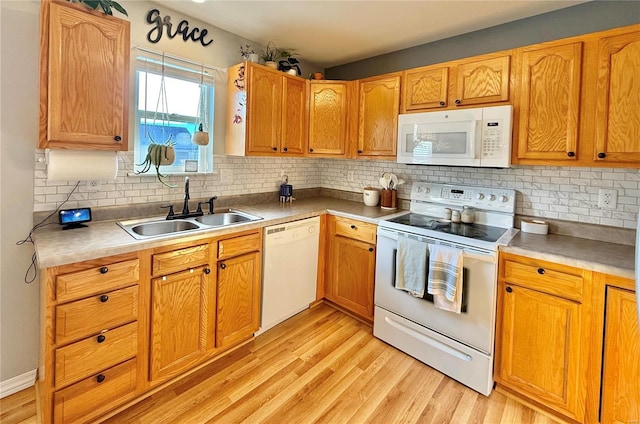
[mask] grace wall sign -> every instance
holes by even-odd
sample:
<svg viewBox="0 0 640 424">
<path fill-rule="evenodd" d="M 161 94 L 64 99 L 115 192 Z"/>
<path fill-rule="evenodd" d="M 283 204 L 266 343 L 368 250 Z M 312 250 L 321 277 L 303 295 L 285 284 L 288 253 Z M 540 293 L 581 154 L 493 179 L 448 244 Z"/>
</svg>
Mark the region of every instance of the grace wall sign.
<svg viewBox="0 0 640 424">
<path fill-rule="evenodd" d="M 169 38 L 172 39 L 180 34 L 185 42 L 189 40 L 189 39 L 195 42 L 199 42 L 205 47 L 211 44 L 214 40 L 205 41 L 205 37 L 208 33 L 208 29 L 200 29 L 197 27 L 190 28 L 188 20 L 181 20 L 173 31 L 173 24 L 170 16 L 161 17 L 160 13 L 158 9 L 153 9 L 148 12 L 146 19 L 147 23 L 155 25 L 147 34 L 147 40 L 151 43 L 158 43 L 162 37 L 164 29 L 166 28 L 166 33 Z"/>
</svg>

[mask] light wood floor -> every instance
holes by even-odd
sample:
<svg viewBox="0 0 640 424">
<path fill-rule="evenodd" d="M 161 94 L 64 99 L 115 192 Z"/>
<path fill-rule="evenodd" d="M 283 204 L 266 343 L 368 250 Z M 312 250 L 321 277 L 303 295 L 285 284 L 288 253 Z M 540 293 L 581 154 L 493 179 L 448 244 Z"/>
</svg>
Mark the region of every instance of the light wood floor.
<svg viewBox="0 0 640 424">
<path fill-rule="evenodd" d="M 258 337 L 254 341 L 106 421 L 106 423 L 298 423 L 491 423 L 555 423 L 550 419 L 494 391 L 490 397 L 484 397 L 373 337 L 371 328 L 325 304 L 301 313 Z M 1 424 L 35 423 L 34 389 L 29 389 L 0 400 L 0 420 Z"/>
</svg>

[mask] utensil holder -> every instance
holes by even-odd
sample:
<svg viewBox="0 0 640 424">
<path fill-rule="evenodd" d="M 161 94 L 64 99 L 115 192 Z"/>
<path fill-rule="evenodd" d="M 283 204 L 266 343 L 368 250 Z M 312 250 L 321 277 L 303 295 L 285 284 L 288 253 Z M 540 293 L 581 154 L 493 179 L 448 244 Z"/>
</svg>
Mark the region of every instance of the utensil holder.
<svg viewBox="0 0 640 424">
<path fill-rule="evenodd" d="M 381 192 L 381 207 L 387 209 L 397 209 L 397 190 L 387 189 L 382 189 Z"/>
</svg>

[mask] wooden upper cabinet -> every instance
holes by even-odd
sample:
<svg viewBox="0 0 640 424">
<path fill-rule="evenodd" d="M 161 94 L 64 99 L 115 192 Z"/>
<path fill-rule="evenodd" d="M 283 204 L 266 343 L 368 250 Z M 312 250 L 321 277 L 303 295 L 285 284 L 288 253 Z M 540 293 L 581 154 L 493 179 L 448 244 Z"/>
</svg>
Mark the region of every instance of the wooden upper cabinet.
<svg viewBox="0 0 640 424">
<path fill-rule="evenodd" d="M 609 287 L 607 291 L 606 304 L 606 324 L 604 340 L 604 351 L 602 380 L 601 423 L 605 424 L 614 423 L 630 423 L 640 421 L 640 364 L 640 330 L 636 310 L 636 296 L 633 292 L 617 288 Z"/>
<path fill-rule="evenodd" d="M 636 27 L 634 31 L 613 36 L 600 38 L 598 49 L 598 66 L 595 123 L 595 143 L 594 160 L 599 163 L 605 164 L 609 162 L 640 163 L 640 32 Z"/>
<path fill-rule="evenodd" d="M 343 81 L 310 81 L 309 108 L 309 145 L 308 154 L 314 156 L 337 157 L 346 157 L 347 149 L 350 138 L 349 133 L 350 129 L 349 122 L 353 114 L 350 109 L 351 93 L 353 89 L 353 82 Z"/>
<path fill-rule="evenodd" d="M 226 154 L 244 156 L 302 156 L 305 150 L 307 135 L 306 80 L 251 62 L 247 62 L 230 67 L 227 89 L 227 115 Z"/>
<path fill-rule="evenodd" d="M 359 124 L 357 152 L 356 157 L 362 158 L 371 157 L 378 159 L 391 159 L 395 160 L 396 156 L 398 118 L 400 98 L 400 89 L 401 73 L 359 80 Z"/>
<path fill-rule="evenodd" d="M 514 162 L 520 159 L 531 159 L 547 161 L 560 161 L 575 162 L 578 158 L 578 139 L 580 107 L 582 56 L 582 42 L 543 48 L 523 49 L 519 54 L 521 68 L 519 73 L 518 120 L 514 134 L 517 138 L 517 149 L 513 150 L 517 157 Z"/>
<path fill-rule="evenodd" d="M 86 11 L 83 7 L 60 2 L 43 1 L 41 11 L 40 133 L 39 148 L 57 148 L 128 151 L 129 67 L 130 25 L 128 21 L 97 12 Z"/>
<path fill-rule="evenodd" d="M 247 109 L 246 113 L 247 127 L 247 154 L 253 153 L 258 154 L 278 154 L 281 134 L 283 86 L 283 79 L 282 75 L 264 67 L 247 65 Z"/>
<path fill-rule="evenodd" d="M 448 106 L 448 84 L 449 68 L 440 66 L 429 66 L 408 70 L 403 72 L 402 91 L 403 89 L 402 113 L 413 111 L 420 111 L 438 108 L 443 108 Z"/>
<path fill-rule="evenodd" d="M 456 68 L 456 82 L 453 103 L 457 106 L 505 102 L 509 101 L 510 69 L 510 54 L 493 58 L 474 61 L 466 63 L 460 63 Z"/>
</svg>

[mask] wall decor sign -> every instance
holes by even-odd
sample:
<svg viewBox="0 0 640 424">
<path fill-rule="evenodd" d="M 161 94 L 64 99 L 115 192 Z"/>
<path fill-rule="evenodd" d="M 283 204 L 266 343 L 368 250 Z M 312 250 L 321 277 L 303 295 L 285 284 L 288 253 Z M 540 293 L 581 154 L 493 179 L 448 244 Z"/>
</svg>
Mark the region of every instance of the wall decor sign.
<svg viewBox="0 0 640 424">
<path fill-rule="evenodd" d="M 169 15 L 162 17 L 158 9 L 151 9 L 146 16 L 146 22 L 155 26 L 147 33 L 147 40 L 151 43 L 158 43 L 162 37 L 166 28 L 166 35 L 171 39 L 181 34 L 183 41 L 191 40 L 194 42 L 199 42 L 205 47 L 211 44 L 214 40 L 205 41 L 205 38 L 208 33 L 208 29 L 201 29 L 197 27 L 190 28 L 187 20 L 181 20 L 174 29 L 173 24 Z"/>
</svg>

